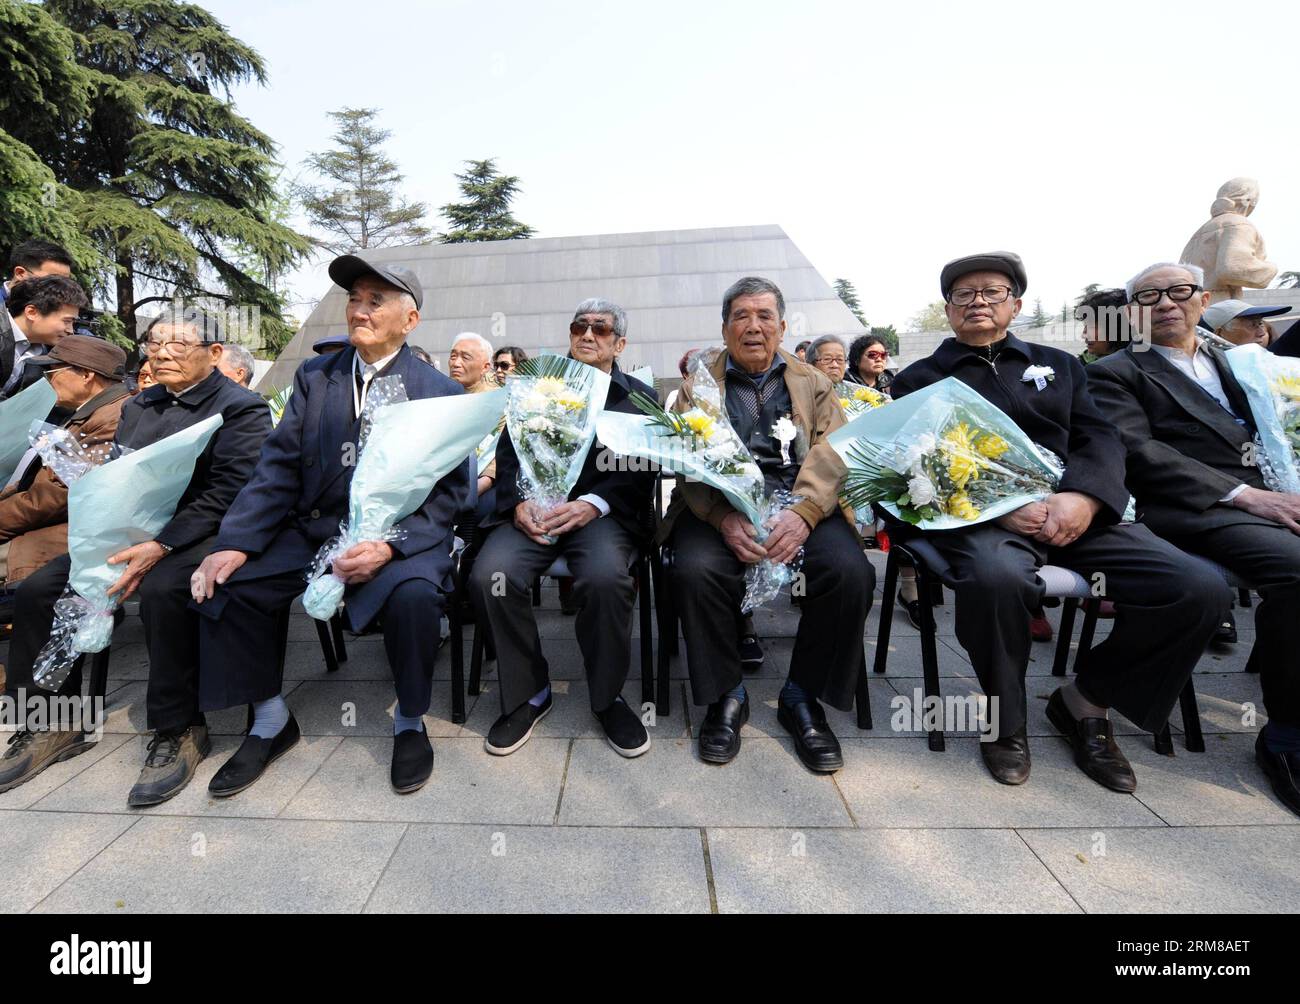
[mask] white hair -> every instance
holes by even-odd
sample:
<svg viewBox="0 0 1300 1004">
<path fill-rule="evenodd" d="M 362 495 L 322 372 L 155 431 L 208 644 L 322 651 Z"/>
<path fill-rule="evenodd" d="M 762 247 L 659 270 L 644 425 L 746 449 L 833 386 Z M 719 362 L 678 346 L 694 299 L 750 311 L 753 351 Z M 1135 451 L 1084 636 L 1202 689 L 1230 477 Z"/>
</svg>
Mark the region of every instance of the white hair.
<svg viewBox="0 0 1300 1004">
<path fill-rule="evenodd" d="M 241 385 L 246 387 L 250 385 L 255 371 L 253 354 L 245 347 L 235 343 L 224 343 L 223 348 L 223 363 L 228 359 L 230 368 L 243 370 L 245 375 Z"/>
<path fill-rule="evenodd" d="M 1196 285 L 1203 287 L 1205 279 L 1204 269 L 1191 263 L 1179 262 L 1160 262 L 1148 266 L 1128 281 L 1125 285 L 1126 298 L 1131 302 L 1141 281 L 1155 271 L 1166 268 L 1176 268 L 1186 271 L 1192 278 Z"/>
<path fill-rule="evenodd" d="M 493 347 L 489 341 L 478 333 L 472 332 L 462 332 L 455 337 L 452 344 L 453 350 L 456 345 L 463 341 L 471 341 L 477 344 L 485 354 L 488 360 L 491 360 L 493 353 Z"/>
</svg>

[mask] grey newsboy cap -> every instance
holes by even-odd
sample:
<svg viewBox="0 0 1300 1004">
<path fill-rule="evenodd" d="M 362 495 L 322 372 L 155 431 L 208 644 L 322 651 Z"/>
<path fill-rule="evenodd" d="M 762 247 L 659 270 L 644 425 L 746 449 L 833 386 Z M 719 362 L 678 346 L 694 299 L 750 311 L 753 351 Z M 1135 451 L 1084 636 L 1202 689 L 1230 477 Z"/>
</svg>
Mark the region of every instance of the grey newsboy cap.
<svg viewBox="0 0 1300 1004">
<path fill-rule="evenodd" d="M 1006 275 L 1011 279 L 1014 288 L 1013 292 L 1016 297 L 1023 296 L 1027 288 L 1027 278 L 1024 265 L 1020 257 L 1015 253 L 1003 251 L 994 251 L 962 257 L 949 262 L 942 270 L 940 279 L 942 295 L 946 302 L 955 282 L 964 275 L 978 271 L 995 271 Z"/>
</svg>

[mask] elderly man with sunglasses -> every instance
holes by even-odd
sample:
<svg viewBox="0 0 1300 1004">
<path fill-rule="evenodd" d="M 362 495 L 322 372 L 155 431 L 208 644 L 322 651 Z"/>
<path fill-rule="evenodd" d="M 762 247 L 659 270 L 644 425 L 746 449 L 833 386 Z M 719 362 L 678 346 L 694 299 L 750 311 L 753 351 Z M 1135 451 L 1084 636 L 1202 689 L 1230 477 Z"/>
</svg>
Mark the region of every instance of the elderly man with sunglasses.
<svg viewBox="0 0 1300 1004">
<path fill-rule="evenodd" d="M 1071 742 L 1076 765 L 1095 782 L 1118 792 L 1134 792 L 1137 779 L 1115 740 L 1108 709 L 1115 709 L 1150 732 L 1161 729 L 1230 600 L 1223 580 L 1204 564 L 1182 553 L 1141 525 L 1121 523 L 1130 496 L 1125 484 L 1124 448 L 1118 432 L 1093 403 L 1082 362 L 1062 349 L 1023 342 L 1007 331 L 1020 309 L 1028 280 L 1020 257 L 1004 251 L 959 258 L 942 268 L 941 290 L 954 334 L 929 357 L 902 370 L 892 387 L 896 399 L 951 376 L 965 383 L 1007 414 L 1034 443 L 1058 456 L 1065 469 L 1056 493 L 991 522 L 925 536 L 950 566 L 949 582 L 956 594 L 956 631 L 987 696 L 996 700 L 996 740 L 979 744 L 986 766 L 999 783 L 1023 784 L 1030 774 L 1025 678 L 1030 652 L 1030 620 L 1046 592 L 1036 569 L 1045 564 L 1064 566 L 1081 575 L 1118 608 L 1112 632 L 1084 660 L 1076 680 L 1054 692 L 1045 708 L 1050 722 Z"/>
<path fill-rule="evenodd" d="M 640 464 L 612 455 L 597 441 L 592 444 L 569 500 L 549 513 L 539 513 L 520 494 L 518 457 L 507 430 L 502 433 L 496 452 L 497 475 L 496 509 L 485 525 L 491 530 L 471 572 L 470 592 L 478 615 L 492 630 L 498 661 L 502 712 L 485 739 L 486 752 L 503 757 L 521 748 L 553 705 L 549 673 L 531 603 L 531 583 L 562 556 L 575 582 L 576 632 L 584 663 L 592 711 L 614 751 L 625 758 L 641 756 L 651 744 L 641 719 L 620 696 L 629 670 L 634 583 L 629 571 L 644 533 L 643 520 L 650 504 L 655 474 Z M 569 330 L 570 356 L 611 376 L 604 410 L 639 413 L 629 398 L 635 392 L 657 400 L 656 391 L 624 373 L 616 362 L 627 345 L 627 318 L 622 307 L 603 299 L 588 299 L 578 306 Z"/>
<path fill-rule="evenodd" d="M 199 623 L 189 608 L 190 578 L 212 546 L 222 519 L 253 471 L 263 442 L 272 429 L 266 400 L 228 379 L 218 369 L 224 337 L 219 322 L 199 309 L 178 308 L 157 318 L 147 331 L 145 348 L 158 383 L 124 403 L 114 442 L 138 450 L 219 414 L 223 421 L 201 456 L 173 517 L 154 538 L 111 556 L 109 562 L 122 567 L 121 577 L 108 593 L 121 601 L 139 596 L 149 664 L 145 724 L 154 734 L 147 744 L 144 768 L 127 798 L 131 807 L 159 804 L 182 791 L 211 747 L 199 702 Z M 69 579 L 70 559 L 64 554 L 28 577 L 18 591 L 6 691 L 49 696 L 32 684 L 33 666 L 53 624 L 54 606 Z M 83 752 L 93 744 L 81 730 L 57 729 L 16 733 L 0 765 L 0 792 L 25 782 L 51 763 Z M 80 693 L 81 674 L 79 665 L 58 691 L 60 696 Z"/>
<path fill-rule="evenodd" d="M 1100 409 L 1118 428 L 1127 449 L 1128 483 L 1135 493 L 1143 523 L 1179 547 L 1227 567 L 1259 590 L 1262 601 L 1255 616 L 1256 640 L 1247 666 L 1259 674 L 1268 721 L 1257 738 L 1256 758 L 1278 797 L 1294 812 L 1300 814 L 1300 592 L 1300 495 L 1270 489 L 1257 464 L 1256 427 L 1246 396 L 1221 350 L 1202 338 L 1196 326 L 1210 303 L 1201 268 L 1187 264 L 1157 264 L 1146 269 L 1128 283 L 1129 317 L 1139 339 L 1130 347 L 1088 367 L 1089 384 Z"/>
</svg>

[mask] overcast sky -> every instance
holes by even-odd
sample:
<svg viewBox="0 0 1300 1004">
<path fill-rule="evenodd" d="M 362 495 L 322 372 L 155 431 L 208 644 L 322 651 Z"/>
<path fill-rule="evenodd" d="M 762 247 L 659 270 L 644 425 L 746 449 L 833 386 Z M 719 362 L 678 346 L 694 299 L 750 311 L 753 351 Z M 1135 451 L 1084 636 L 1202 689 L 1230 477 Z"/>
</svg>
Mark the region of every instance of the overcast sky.
<svg viewBox="0 0 1300 1004">
<path fill-rule="evenodd" d="M 1149 261 L 1177 257 L 1224 181 L 1239 174 L 1259 178 L 1263 192 L 1254 219 L 1281 269 L 1300 270 L 1300 144 L 1296 136 L 1300 19 L 1292 2 L 1214 2 L 960 3 L 937 0 L 893 4 L 703 0 L 640 3 L 369 0 L 202 0 L 236 35 L 260 52 L 269 66 L 269 86 L 240 88 L 235 97 L 242 112 L 281 144 L 281 159 L 296 173 L 307 153 L 329 147 L 328 111 L 346 106 L 379 108 L 409 196 L 435 208 L 457 197 L 453 175 L 467 158 L 492 157 L 524 183 L 516 215 L 546 236 L 777 223 L 829 281 L 841 275 L 856 283 L 870 323 L 900 326 L 937 295 L 937 271 L 946 260 L 969 252 L 1005 247 L 1024 256 L 1029 276 L 1028 311 L 1037 295 L 1050 313 L 1090 282 L 1116 286 Z M 302 272 L 292 284 L 301 298 L 319 298 L 328 283 L 320 267 Z"/>
</svg>

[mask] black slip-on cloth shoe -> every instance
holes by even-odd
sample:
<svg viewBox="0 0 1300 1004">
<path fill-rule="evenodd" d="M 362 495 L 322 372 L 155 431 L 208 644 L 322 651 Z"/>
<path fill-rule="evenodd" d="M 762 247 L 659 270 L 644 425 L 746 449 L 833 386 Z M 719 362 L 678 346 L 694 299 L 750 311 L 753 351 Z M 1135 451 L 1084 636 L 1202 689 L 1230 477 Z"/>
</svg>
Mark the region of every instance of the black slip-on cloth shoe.
<svg viewBox="0 0 1300 1004">
<path fill-rule="evenodd" d="M 553 705 L 553 697 L 549 692 L 542 706 L 534 706 L 527 702 L 506 715 L 500 716 L 491 728 L 485 741 L 485 749 L 490 754 L 498 756 L 509 755 L 521 748 L 530 738 L 537 723 L 548 714 Z"/>
<path fill-rule="evenodd" d="M 218 771 L 209 784 L 209 793 L 215 797 L 229 797 L 246 789 L 258 779 L 270 764 L 288 752 L 301 738 L 300 727 L 291 713 L 283 729 L 273 738 L 265 739 L 250 735 L 246 737 L 238 750 Z"/>
<path fill-rule="evenodd" d="M 620 697 L 610 708 L 595 714 L 602 726 L 609 744 L 619 755 L 629 759 L 641 756 L 650 749 L 651 743 L 647 730 L 637 715 Z"/>
<path fill-rule="evenodd" d="M 434 761 L 434 753 L 426 730 L 422 723 L 420 730 L 407 730 L 397 734 L 394 739 L 390 776 L 392 786 L 397 793 L 404 794 L 416 791 L 426 783 L 431 775 Z"/>
</svg>

